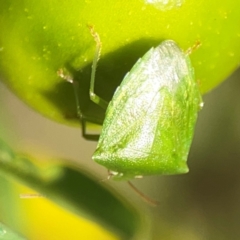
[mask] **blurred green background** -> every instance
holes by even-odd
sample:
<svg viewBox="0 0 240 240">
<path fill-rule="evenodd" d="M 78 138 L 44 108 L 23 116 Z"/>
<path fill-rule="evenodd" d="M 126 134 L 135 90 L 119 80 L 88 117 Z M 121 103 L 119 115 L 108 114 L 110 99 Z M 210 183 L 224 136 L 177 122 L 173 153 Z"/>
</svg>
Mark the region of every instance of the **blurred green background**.
<svg viewBox="0 0 240 240">
<path fill-rule="evenodd" d="M 145 215 L 149 214 L 152 219 L 152 230 L 153 236 L 149 239 L 184 240 L 213 240 L 240 239 L 240 176 L 239 172 L 240 166 L 240 109 L 239 105 L 240 99 L 240 70 L 237 70 L 230 78 L 215 89 L 204 96 L 204 107 L 199 114 L 195 135 L 188 162 L 190 169 L 189 174 L 178 176 L 162 176 L 148 177 L 133 181 L 135 185 L 145 193 L 160 201 L 160 206 L 153 208 L 143 204 L 142 210 Z M 4 125 L 5 136 L 11 145 L 22 152 L 36 152 L 43 157 L 68 159 L 73 164 L 77 163 L 90 171 L 100 179 L 104 179 L 108 176 L 106 170 L 92 161 L 91 156 L 96 146 L 95 142 L 84 141 L 81 137 L 81 130 L 58 124 L 47 119 L 31 110 L 8 90 L 1 82 L 0 85 L 1 120 Z M 125 182 L 108 181 L 117 191 L 135 204 L 142 204 L 140 199 L 128 186 Z"/>
</svg>

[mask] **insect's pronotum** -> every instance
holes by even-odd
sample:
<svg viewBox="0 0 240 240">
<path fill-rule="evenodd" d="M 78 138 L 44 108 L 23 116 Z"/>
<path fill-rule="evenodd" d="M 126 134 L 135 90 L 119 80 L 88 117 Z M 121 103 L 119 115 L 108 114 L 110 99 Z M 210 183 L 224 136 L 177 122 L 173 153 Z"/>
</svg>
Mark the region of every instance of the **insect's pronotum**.
<svg viewBox="0 0 240 240">
<path fill-rule="evenodd" d="M 149 50 L 143 57 L 138 60 L 132 68 L 126 75 L 118 88 L 109 104 L 100 97 L 95 94 L 94 90 L 96 67 L 100 56 L 101 46 L 101 42 L 98 34 L 90 27 L 91 34 L 96 42 L 96 49 L 95 56 L 93 61 L 90 85 L 90 99 L 97 104 L 104 108 L 107 108 L 101 134 L 98 143 L 97 148 L 93 155 L 93 160 L 107 168 L 115 179 L 123 179 L 127 180 L 140 176 L 164 174 L 179 174 L 188 172 L 188 168 L 186 163 L 193 136 L 194 129 L 197 118 L 198 112 L 202 105 L 202 98 L 197 84 L 194 77 L 194 70 L 190 61 L 189 54 L 199 43 L 185 53 L 181 50 L 175 42 L 171 40 L 164 41 L 156 47 Z M 71 82 L 75 87 L 75 93 L 77 101 L 78 114 L 81 120 L 83 137 L 90 140 L 97 140 L 99 136 L 86 134 L 86 121 L 95 122 L 84 116 L 80 108 L 76 85 L 73 79 L 59 72 L 59 75 Z"/>
</svg>

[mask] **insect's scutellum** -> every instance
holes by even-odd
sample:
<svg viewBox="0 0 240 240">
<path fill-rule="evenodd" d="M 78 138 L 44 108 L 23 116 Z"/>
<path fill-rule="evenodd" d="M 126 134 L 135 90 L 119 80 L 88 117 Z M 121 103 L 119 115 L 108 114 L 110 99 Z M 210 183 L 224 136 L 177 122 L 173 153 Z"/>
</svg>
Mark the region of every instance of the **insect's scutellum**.
<svg viewBox="0 0 240 240">
<path fill-rule="evenodd" d="M 126 75 L 114 94 L 113 98 L 109 104 L 94 92 L 95 76 L 102 45 L 98 34 L 94 31 L 93 27 L 89 27 L 91 33 L 96 43 L 96 49 L 92 67 L 90 83 L 90 99 L 103 108 L 107 108 L 106 114 L 96 151 L 93 155 L 93 160 L 106 167 L 112 173 L 110 176 L 116 179 L 125 179 L 136 178 L 140 176 L 162 174 L 179 174 L 188 172 L 188 168 L 186 163 L 193 136 L 194 127 L 197 119 L 199 108 L 202 104 L 201 95 L 194 77 L 194 72 L 188 55 L 200 46 L 199 41 L 184 53 L 177 45 L 174 41 L 170 40 L 165 41 L 155 48 L 152 48 L 140 59 L 136 63 Z M 94 120 L 84 115 L 81 110 L 79 98 L 77 94 L 77 88 L 78 86 L 72 78 L 59 71 L 60 76 L 73 84 L 75 93 L 78 112 L 82 125 L 83 137 L 90 140 L 97 140 L 98 136 L 85 134 L 85 121 L 95 122 Z M 129 182 L 129 185 L 141 196 L 148 201 L 146 197 Z"/>
</svg>

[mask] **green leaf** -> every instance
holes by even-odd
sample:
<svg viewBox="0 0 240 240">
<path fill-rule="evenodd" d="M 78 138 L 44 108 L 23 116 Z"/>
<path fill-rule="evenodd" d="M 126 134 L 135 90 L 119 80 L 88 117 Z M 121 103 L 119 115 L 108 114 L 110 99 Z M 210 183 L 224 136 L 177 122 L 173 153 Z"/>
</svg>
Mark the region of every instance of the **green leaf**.
<svg viewBox="0 0 240 240">
<path fill-rule="evenodd" d="M 2 223 L 0 223 L 0 240 L 23 240 L 26 238 L 24 238 L 5 225 Z"/>
<path fill-rule="evenodd" d="M 136 210 L 125 201 L 121 200 L 91 177 L 72 168 L 61 164 L 52 163 L 48 163 L 42 166 L 35 160 L 34 161 L 28 156 L 18 154 L 13 152 L 13 150 L 0 139 L 0 173 L 1 179 L 0 184 L 1 195 L 9 191 L 9 180 L 12 179 L 34 189 L 40 193 L 61 206 L 82 217 L 97 223 L 109 230 L 124 238 L 130 238 L 136 233 L 139 226 L 139 216 Z M 12 200 L 4 198 L 0 198 L 0 213 L 6 209 L 10 210 L 4 215 L 0 214 L 0 219 L 4 220 L 15 218 L 17 222 L 22 220 L 17 217 L 15 212 L 11 212 L 9 204 Z M 9 220 L 9 224 L 15 227 L 17 223 L 14 224 L 11 220 Z"/>
</svg>

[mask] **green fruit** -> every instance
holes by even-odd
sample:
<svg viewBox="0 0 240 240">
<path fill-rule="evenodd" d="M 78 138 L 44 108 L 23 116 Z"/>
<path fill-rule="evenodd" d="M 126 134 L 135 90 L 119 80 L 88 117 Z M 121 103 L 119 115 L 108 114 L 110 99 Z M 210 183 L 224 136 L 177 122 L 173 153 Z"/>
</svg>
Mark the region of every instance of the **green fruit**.
<svg viewBox="0 0 240 240">
<path fill-rule="evenodd" d="M 81 84 L 80 95 L 83 107 L 85 111 L 103 120 L 104 114 L 89 101 L 88 95 L 91 66 L 94 55 L 95 43 L 89 31 L 88 25 L 92 25 L 99 34 L 102 42 L 102 53 L 96 77 L 97 85 L 96 92 L 105 99 L 110 100 L 115 90 L 125 75 L 132 67 L 139 57 L 152 47 L 158 45 L 163 39 L 171 39 L 178 43 L 182 49 L 189 49 L 198 39 L 201 43 L 201 47 L 190 56 L 202 94 L 207 92 L 222 81 L 238 67 L 240 59 L 240 1 L 231 0 L 227 1 L 199 1 L 195 0 L 189 1 L 184 1 L 180 7 L 175 6 L 162 10 L 159 4 L 145 3 L 148 1 L 132 0 L 125 3 L 121 1 L 86 1 L 76 0 L 64 1 L 48 0 L 34 1 L 28 0 L 24 1 L 2 1 L 0 12 L 0 73 L 3 80 L 17 95 L 33 108 L 50 118 L 60 122 L 69 123 L 68 117 L 73 118 L 76 114 L 75 103 L 72 88 L 69 84 L 65 82 L 56 74 L 61 67 L 70 67 L 73 71 L 74 76 L 79 79 Z"/>
</svg>

